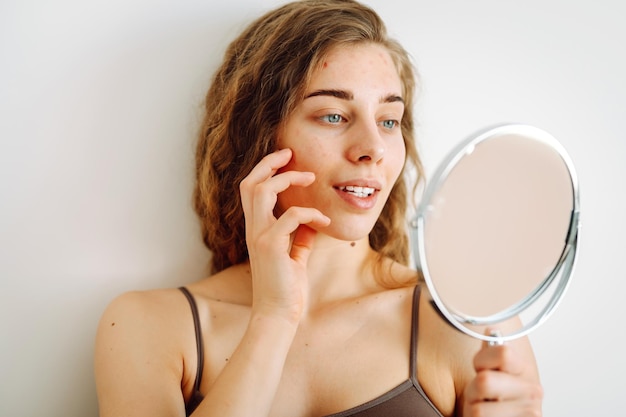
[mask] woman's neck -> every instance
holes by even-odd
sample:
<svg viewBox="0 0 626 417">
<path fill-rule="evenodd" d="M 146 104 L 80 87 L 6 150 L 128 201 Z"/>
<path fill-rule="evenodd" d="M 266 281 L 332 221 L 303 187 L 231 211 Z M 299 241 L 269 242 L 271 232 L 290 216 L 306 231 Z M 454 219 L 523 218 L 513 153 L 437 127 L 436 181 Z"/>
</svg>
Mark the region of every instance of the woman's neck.
<svg viewBox="0 0 626 417">
<path fill-rule="evenodd" d="M 337 240 L 322 234 L 318 234 L 314 247 L 308 260 L 309 298 L 309 307 L 314 308 L 318 305 L 344 298 L 356 297 L 378 286 L 374 280 L 373 267 L 377 254 L 369 247 L 369 241 L 367 237 L 354 242 Z"/>
</svg>

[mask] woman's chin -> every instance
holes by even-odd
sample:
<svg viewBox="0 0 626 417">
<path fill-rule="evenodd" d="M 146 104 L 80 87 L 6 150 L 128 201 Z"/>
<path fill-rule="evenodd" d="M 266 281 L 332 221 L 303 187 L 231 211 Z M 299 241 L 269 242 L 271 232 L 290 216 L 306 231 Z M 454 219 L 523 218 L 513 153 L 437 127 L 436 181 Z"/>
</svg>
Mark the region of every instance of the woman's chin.
<svg viewBox="0 0 626 417">
<path fill-rule="evenodd" d="M 373 225 L 358 224 L 344 225 L 339 225 L 331 223 L 329 226 L 317 228 L 314 229 L 319 233 L 320 233 L 337 240 L 352 242 L 361 240 L 368 237 L 373 228 Z"/>
</svg>

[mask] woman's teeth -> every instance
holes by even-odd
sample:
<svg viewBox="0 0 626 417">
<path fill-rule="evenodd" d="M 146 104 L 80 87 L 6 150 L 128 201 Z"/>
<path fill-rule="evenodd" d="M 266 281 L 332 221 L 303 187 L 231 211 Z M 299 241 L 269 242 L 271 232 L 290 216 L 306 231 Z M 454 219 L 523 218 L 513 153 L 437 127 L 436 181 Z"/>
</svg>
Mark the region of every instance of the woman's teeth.
<svg viewBox="0 0 626 417">
<path fill-rule="evenodd" d="M 337 187 L 342 191 L 347 192 L 352 194 L 358 197 L 368 197 L 372 195 L 375 191 L 375 189 L 373 188 L 368 187 L 352 186 L 340 186 L 342 187 Z"/>
</svg>

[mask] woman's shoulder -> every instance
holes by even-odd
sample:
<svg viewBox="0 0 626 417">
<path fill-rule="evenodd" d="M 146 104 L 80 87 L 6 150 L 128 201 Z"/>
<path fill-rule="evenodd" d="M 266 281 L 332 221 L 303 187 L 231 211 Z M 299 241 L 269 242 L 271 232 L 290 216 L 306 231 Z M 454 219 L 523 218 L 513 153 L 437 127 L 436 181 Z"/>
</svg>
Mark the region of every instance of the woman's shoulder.
<svg viewBox="0 0 626 417">
<path fill-rule="evenodd" d="M 121 329 L 138 326 L 144 328 L 157 324 L 164 324 L 159 322 L 171 320 L 175 318 L 177 312 L 180 312 L 184 302 L 181 292 L 175 288 L 170 288 L 166 289 L 136 290 L 125 292 L 115 297 L 108 305 L 102 314 L 100 326 L 107 326 L 113 328 Z"/>
<path fill-rule="evenodd" d="M 181 327 L 176 325 L 181 319 L 186 320 L 189 315 L 189 303 L 179 288 L 158 289 L 127 291 L 114 298 L 109 304 L 102 315 L 101 324 L 111 327 L 139 327 L 145 329 L 157 325 L 163 330 L 170 324 L 175 328 Z M 213 301 L 236 304 L 246 304 L 251 297 L 251 288 L 249 278 L 249 269 L 244 265 L 237 265 L 208 277 L 183 286 L 188 289 L 199 306 Z"/>
<path fill-rule="evenodd" d="M 121 294 L 114 298 L 108 305 L 101 316 L 96 335 L 96 353 L 102 353 L 101 350 L 107 349 L 111 351 L 125 352 L 131 354 L 135 351 L 139 354 L 146 351 L 157 355 L 160 350 L 164 352 L 171 351 L 174 347 L 171 341 L 180 339 L 180 326 L 176 324 L 185 317 L 185 305 L 186 301 L 179 290 L 172 288 L 141 291 L 129 291 Z M 156 350 L 153 346 L 159 346 Z"/>
<path fill-rule="evenodd" d="M 207 278 L 197 281 L 186 286 L 200 304 L 216 302 L 228 304 L 248 306 L 251 305 L 252 293 L 251 272 L 248 264 L 243 264 L 235 265 L 221 271 Z"/>
<path fill-rule="evenodd" d="M 139 385 L 159 393 L 167 386 L 171 393 L 179 393 L 182 385 L 185 396 L 190 395 L 196 372 L 196 337 L 190 304 L 179 288 L 168 288 L 125 292 L 114 298 L 103 312 L 97 329 L 94 358 L 98 390 L 112 398 L 117 395 L 125 399 L 124 390 L 131 392 Z M 211 319 L 216 308 L 230 308 L 229 312 L 239 304 L 245 304 L 248 290 L 245 284 L 245 267 L 234 267 L 209 277 L 184 286 L 189 289 L 198 308 L 202 331 L 213 335 L 214 326 Z M 233 314 L 221 314 L 220 323 L 224 321 L 222 317 Z"/>
</svg>

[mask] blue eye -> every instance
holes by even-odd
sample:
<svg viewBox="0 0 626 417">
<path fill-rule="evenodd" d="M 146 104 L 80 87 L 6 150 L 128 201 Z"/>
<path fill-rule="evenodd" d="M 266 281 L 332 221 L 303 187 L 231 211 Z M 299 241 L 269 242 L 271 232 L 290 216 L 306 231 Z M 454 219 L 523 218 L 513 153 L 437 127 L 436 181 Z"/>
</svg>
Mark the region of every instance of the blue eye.
<svg viewBox="0 0 626 417">
<path fill-rule="evenodd" d="M 381 124 L 382 126 L 387 129 L 392 129 L 398 125 L 398 122 L 395 120 L 385 120 L 381 122 Z"/>
<path fill-rule="evenodd" d="M 329 123 L 336 124 L 341 122 L 343 118 L 342 117 L 341 115 L 337 114 L 328 114 L 330 115 L 325 115 L 321 117 L 322 120 L 327 122 Z"/>
</svg>

